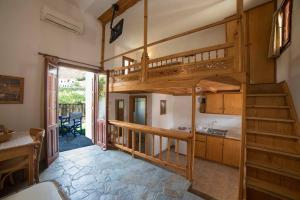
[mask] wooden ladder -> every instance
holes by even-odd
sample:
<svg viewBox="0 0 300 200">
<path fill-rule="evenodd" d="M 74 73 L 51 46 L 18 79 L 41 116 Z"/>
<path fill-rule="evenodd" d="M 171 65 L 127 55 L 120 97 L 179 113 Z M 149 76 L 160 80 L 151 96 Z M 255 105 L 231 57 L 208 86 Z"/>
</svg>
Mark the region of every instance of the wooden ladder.
<svg viewBox="0 0 300 200">
<path fill-rule="evenodd" d="M 246 106 L 246 165 L 246 191 L 247 199 L 300 199 L 300 139 L 299 124 L 291 96 L 286 83 L 277 84 L 264 84 L 248 85 L 247 89 Z"/>
</svg>

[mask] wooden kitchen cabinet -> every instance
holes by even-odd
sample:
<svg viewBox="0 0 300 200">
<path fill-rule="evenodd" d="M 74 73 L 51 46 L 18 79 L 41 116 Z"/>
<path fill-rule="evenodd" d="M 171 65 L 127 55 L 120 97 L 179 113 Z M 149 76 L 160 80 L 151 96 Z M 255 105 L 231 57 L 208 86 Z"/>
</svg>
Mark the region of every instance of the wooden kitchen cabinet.
<svg viewBox="0 0 300 200">
<path fill-rule="evenodd" d="M 236 167 L 239 167 L 240 157 L 240 152 L 241 148 L 240 146 L 241 142 L 238 140 L 230 139 L 226 138 L 224 139 L 223 150 L 223 162 L 224 164 Z"/>
<path fill-rule="evenodd" d="M 225 140 L 221 137 L 208 136 L 206 142 L 206 159 L 209 160 L 218 162 L 222 162 L 223 152 L 223 140 Z"/>
<path fill-rule="evenodd" d="M 207 95 L 206 104 L 206 112 L 209 113 L 218 114 L 222 114 L 223 112 L 223 94 L 209 94 Z"/>
<path fill-rule="evenodd" d="M 197 141 L 196 139 L 195 144 L 195 156 L 200 158 L 205 159 L 206 157 L 206 142 L 201 141 Z"/>
<path fill-rule="evenodd" d="M 242 111 L 242 94 L 236 93 L 224 94 L 224 114 L 241 115 Z"/>
</svg>

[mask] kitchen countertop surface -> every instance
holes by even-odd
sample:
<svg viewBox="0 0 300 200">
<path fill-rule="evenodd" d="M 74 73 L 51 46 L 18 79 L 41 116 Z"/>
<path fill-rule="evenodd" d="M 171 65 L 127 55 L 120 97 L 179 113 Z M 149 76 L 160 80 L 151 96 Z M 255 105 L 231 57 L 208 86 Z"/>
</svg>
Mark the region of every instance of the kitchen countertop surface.
<svg viewBox="0 0 300 200">
<path fill-rule="evenodd" d="M 241 134 L 231 131 L 228 131 L 225 136 L 214 134 L 209 133 L 201 131 L 196 131 L 196 134 L 199 134 L 212 136 L 221 137 L 230 139 L 241 140 Z"/>
<path fill-rule="evenodd" d="M 226 135 L 224 136 L 219 135 L 215 134 L 208 133 L 202 130 L 196 130 L 196 134 L 208 135 L 213 136 L 226 138 L 230 139 L 241 140 L 241 130 L 238 128 L 233 128 L 229 130 L 228 129 Z M 178 128 L 173 129 L 176 130 L 187 132 L 191 132 L 191 128 L 186 128 L 185 130 L 181 130 Z"/>
</svg>

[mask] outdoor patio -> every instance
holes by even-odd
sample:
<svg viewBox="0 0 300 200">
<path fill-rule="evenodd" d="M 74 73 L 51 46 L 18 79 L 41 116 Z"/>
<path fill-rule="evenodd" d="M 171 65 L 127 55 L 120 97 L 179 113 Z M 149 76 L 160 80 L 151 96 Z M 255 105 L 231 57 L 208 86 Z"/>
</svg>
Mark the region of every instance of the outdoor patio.
<svg viewBox="0 0 300 200">
<path fill-rule="evenodd" d="M 93 145 L 93 143 L 91 139 L 83 135 L 77 135 L 75 136 L 71 133 L 69 132 L 64 135 L 65 136 L 60 135 L 59 138 L 59 151 L 61 152 L 75 149 L 88 146 Z"/>
</svg>

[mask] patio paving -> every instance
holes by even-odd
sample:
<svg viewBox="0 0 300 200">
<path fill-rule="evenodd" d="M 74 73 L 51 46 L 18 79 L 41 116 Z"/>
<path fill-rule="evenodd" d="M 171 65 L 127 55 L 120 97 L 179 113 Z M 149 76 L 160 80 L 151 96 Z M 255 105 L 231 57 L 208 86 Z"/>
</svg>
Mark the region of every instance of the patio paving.
<svg viewBox="0 0 300 200">
<path fill-rule="evenodd" d="M 113 150 L 102 151 L 98 146 L 94 145 L 60 153 L 59 158 L 48 168 L 40 176 L 41 181 L 54 180 L 58 182 L 61 188 L 71 200 L 83 199 L 84 200 L 148 200 L 175 200 L 179 199 L 188 200 L 200 200 L 201 198 L 191 193 L 187 192 L 190 182 L 183 177 L 174 173 L 139 159 L 134 158 L 130 155 L 121 151 Z"/>
<path fill-rule="evenodd" d="M 91 139 L 83 135 L 78 135 L 78 133 L 75 137 L 72 133 L 67 133 L 63 136 L 59 135 L 59 151 L 61 152 L 75 149 L 88 146 L 93 145 L 93 143 Z"/>
</svg>

